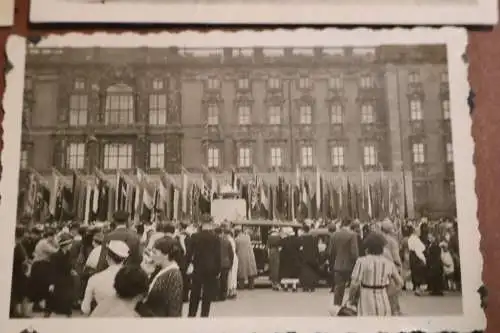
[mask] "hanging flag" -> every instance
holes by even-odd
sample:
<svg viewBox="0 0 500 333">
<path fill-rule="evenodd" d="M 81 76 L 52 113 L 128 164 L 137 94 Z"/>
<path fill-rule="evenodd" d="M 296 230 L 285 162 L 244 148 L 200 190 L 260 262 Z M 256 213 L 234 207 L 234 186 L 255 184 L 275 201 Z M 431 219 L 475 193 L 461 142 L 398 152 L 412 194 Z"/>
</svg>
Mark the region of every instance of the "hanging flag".
<svg viewBox="0 0 500 333">
<path fill-rule="evenodd" d="M 180 194 L 178 189 L 174 188 L 173 191 L 173 213 L 172 218 L 174 221 L 178 221 L 179 206 Z"/>
<path fill-rule="evenodd" d="M 261 203 L 266 211 L 269 213 L 270 209 L 270 204 L 268 196 L 267 197 L 265 185 L 261 182 L 260 187 L 260 197 Z"/>
<path fill-rule="evenodd" d="M 322 183 L 321 176 L 319 168 L 319 166 L 317 166 L 316 169 L 316 208 L 317 212 L 319 212 L 321 208 L 322 190 Z"/>
<path fill-rule="evenodd" d="M 91 202 L 92 188 L 88 182 L 85 186 L 85 196 L 86 194 L 85 205 L 84 218 L 83 220 L 84 224 L 88 225 L 89 221 L 90 223 L 91 215 Z"/>
<path fill-rule="evenodd" d="M 368 191 L 367 195 L 368 211 L 368 216 L 370 220 L 373 218 L 372 205 L 372 186 L 371 183 L 368 187 L 367 191 Z"/>
<path fill-rule="evenodd" d="M 129 185 L 126 180 L 125 175 L 122 174 L 121 171 L 117 170 L 117 174 L 116 179 L 117 180 L 115 194 L 116 194 L 115 201 L 115 209 L 116 211 L 121 210 L 127 210 L 127 205 L 126 207 L 127 202 L 128 192 Z"/>
<path fill-rule="evenodd" d="M 183 167 L 182 168 L 181 176 L 182 178 L 182 196 L 181 200 L 182 204 L 182 212 L 184 216 L 186 216 L 188 212 L 188 189 L 189 185 L 188 180 L 188 174 L 187 170 Z"/>
</svg>

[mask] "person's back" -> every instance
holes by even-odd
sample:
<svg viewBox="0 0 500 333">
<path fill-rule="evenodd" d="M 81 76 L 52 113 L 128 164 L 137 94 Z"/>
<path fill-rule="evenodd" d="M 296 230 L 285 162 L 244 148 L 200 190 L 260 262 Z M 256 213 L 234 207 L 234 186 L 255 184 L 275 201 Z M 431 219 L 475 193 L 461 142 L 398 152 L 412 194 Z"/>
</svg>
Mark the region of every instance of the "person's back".
<svg viewBox="0 0 500 333">
<path fill-rule="evenodd" d="M 354 232 L 346 228 L 342 228 L 336 231 L 332 237 L 332 246 L 330 255 L 331 259 L 334 263 L 334 271 L 351 271 L 358 257 L 358 249 L 357 234 Z"/>
<path fill-rule="evenodd" d="M 191 244 L 192 252 L 193 274 L 208 275 L 216 275 L 220 272 L 221 262 L 221 245 L 220 240 L 211 230 L 201 230 L 201 231 L 193 235 Z"/>
<path fill-rule="evenodd" d="M 124 227 L 119 227 L 106 235 L 104 240 L 104 244 L 107 244 L 111 241 L 123 241 L 129 247 L 130 251 L 130 255 L 126 262 L 137 265 L 141 264 L 142 258 L 140 251 L 140 240 L 139 236 L 135 232 Z M 103 247 L 100 255 L 98 267 L 98 271 L 101 271 L 108 266 L 105 259 L 107 251 L 106 247 Z"/>
</svg>

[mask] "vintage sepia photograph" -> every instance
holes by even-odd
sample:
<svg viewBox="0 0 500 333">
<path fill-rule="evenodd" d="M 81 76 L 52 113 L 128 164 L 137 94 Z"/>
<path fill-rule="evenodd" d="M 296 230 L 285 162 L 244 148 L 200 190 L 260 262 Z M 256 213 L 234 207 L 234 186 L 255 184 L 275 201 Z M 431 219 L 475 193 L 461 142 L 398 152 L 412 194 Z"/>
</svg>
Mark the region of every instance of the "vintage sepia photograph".
<svg viewBox="0 0 500 333">
<path fill-rule="evenodd" d="M 167 35 L 82 35 L 50 36 L 35 44 L 22 45 L 25 63 L 18 66 L 19 108 L 6 108 L 7 115 L 18 112 L 15 135 L 4 137 L 18 149 L 8 188 L 2 180 L 2 210 L 7 218 L 3 241 L 10 246 L 4 267 L 11 268 L 8 294 L 10 323 L 27 320 L 42 323 L 56 317 L 78 320 L 89 329 L 92 319 L 212 318 L 224 326 L 225 319 L 278 318 L 294 319 L 316 317 L 325 323 L 340 317 L 378 318 L 377 329 L 395 329 L 388 320 L 420 320 L 430 329 L 449 329 L 466 321 L 471 328 L 483 328 L 479 297 L 481 266 L 473 185 L 472 142 L 466 99 L 466 68 L 461 59 L 466 43 L 465 31 L 458 29 L 407 31 L 279 31 Z"/>
<path fill-rule="evenodd" d="M 412 25 L 421 24 L 446 25 L 492 25 L 498 21 L 498 2 L 494 0 L 329 0 L 317 0 L 305 2 L 297 0 L 259 0 L 255 1 L 233 0 L 31 0 L 30 19 L 34 23 L 53 22 L 76 23 L 93 23 L 97 22 L 108 23 L 177 23 L 244 24 L 343 24 Z"/>
</svg>

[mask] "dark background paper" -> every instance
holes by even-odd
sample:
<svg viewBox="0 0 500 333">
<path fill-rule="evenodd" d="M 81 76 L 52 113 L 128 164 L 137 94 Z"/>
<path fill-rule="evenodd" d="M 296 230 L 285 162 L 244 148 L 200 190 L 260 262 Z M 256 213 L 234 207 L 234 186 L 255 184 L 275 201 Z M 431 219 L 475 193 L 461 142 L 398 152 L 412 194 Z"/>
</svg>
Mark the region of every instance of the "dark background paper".
<svg viewBox="0 0 500 333">
<path fill-rule="evenodd" d="M 482 236 L 481 249 L 484 258 L 483 279 L 488 295 L 488 305 L 485 311 L 488 319 L 488 327 L 486 332 L 493 333 L 500 332 L 500 316 L 498 315 L 500 307 L 500 24 L 490 28 L 470 29 L 467 56 L 463 59 L 469 63 L 469 82 L 474 93 L 470 96 L 462 96 L 474 106 L 472 113 L 473 121 L 472 134 L 475 140 L 476 192 L 479 200 L 477 213 L 480 223 L 479 227 Z M 51 33 L 82 32 L 90 33 L 104 31 L 118 33 L 124 31 L 133 31 L 142 33 L 162 31 L 167 29 L 171 31 L 187 29 L 194 29 L 202 31 L 208 30 L 208 26 L 159 26 L 149 27 L 145 25 L 125 26 L 97 24 L 73 25 L 67 24 L 61 25 L 55 24 L 33 25 L 28 23 L 29 0 L 17 0 L 14 26 L 9 28 L 0 28 L 0 49 L 4 56 L 0 58 L 0 70 L 6 72 L 11 66 L 6 60 L 5 47 L 8 36 L 14 34 L 35 38 Z M 2 74 L 0 78 L 0 95 L 3 95 L 5 78 Z M 11 247 L 7 246 L 3 251 L 12 251 Z M 1 141 L 0 148 L 9 143 Z M 226 27 L 227 30 L 232 30 L 236 27 Z M 256 27 L 256 29 L 269 28 L 274 27 Z M 7 160 L 2 155 L 2 160 Z M 5 223 L 10 221 L 1 221 Z"/>
</svg>

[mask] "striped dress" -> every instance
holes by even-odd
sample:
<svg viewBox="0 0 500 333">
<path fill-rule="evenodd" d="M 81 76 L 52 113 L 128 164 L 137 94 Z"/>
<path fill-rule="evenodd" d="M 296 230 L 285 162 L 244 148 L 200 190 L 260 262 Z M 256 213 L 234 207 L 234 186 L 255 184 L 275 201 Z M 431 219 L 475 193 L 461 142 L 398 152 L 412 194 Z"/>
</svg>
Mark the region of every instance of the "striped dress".
<svg viewBox="0 0 500 333">
<path fill-rule="evenodd" d="M 351 281 L 352 286 L 359 286 L 360 290 L 358 305 L 358 316 L 391 316 L 391 308 L 388 297 L 386 287 L 391 279 L 395 279 L 399 283 L 401 279 L 394 263 L 381 255 L 367 255 L 358 259 L 356 263 L 352 274 Z"/>
</svg>

